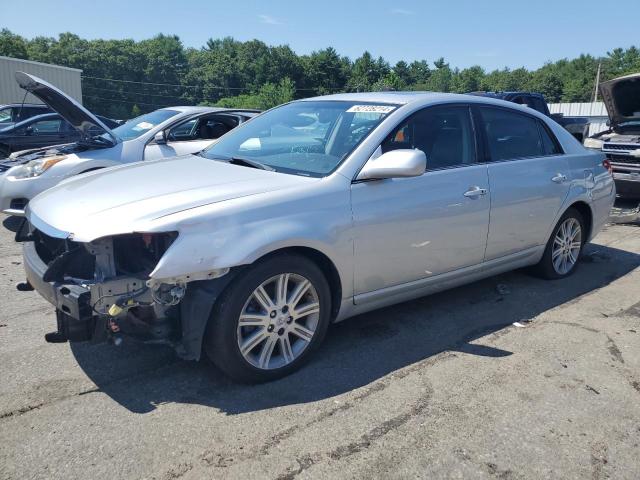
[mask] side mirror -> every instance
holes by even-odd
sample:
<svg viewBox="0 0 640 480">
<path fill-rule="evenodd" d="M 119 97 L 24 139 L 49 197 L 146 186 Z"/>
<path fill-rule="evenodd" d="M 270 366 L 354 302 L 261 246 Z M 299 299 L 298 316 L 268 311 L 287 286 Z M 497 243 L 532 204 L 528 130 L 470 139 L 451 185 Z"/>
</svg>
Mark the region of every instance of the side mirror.
<svg viewBox="0 0 640 480">
<path fill-rule="evenodd" d="M 25 135 L 33 135 L 34 131 L 33 125 L 25 128 Z"/>
<path fill-rule="evenodd" d="M 414 177 L 422 175 L 425 171 L 427 162 L 425 153 L 417 149 L 399 149 L 387 152 L 376 158 L 368 161 L 358 175 L 356 180 L 384 179 L 393 178 Z"/>
<path fill-rule="evenodd" d="M 160 145 L 165 144 L 167 143 L 167 139 L 166 139 L 164 131 L 158 131 L 154 136 L 154 141 L 155 143 Z"/>
</svg>

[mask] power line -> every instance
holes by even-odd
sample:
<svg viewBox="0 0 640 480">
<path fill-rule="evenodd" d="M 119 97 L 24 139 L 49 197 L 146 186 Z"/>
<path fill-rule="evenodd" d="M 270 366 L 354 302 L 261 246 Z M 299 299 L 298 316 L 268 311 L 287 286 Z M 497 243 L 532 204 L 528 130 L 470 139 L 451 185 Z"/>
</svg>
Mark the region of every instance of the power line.
<svg viewBox="0 0 640 480">
<path fill-rule="evenodd" d="M 109 98 L 100 97 L 91 95 L 84 95 L 83 93 L 83 97 L 97 99 L 109 102 L 125 103 L 137 105 L 143 105 L 152 106 L 158 108 L 162 108 L 171 106 L 175 106 L 171 104 L 162 105 L 144 102 L 133 101 L 121 100 Z"/>
<path fill-rule="evenodd" d="M 82 75 L 83 79 L 99 80 L 103 81 L 127 83 L 143 85 L 147 85 L 171 87 L 182 88 L 205 89 L 205 88 L 209 89 L 249 91 L 251 90 L 246 87 L 229 87 L 213 85 L 186 85 L 163 83 L 146 82 L 126 80 L 97 77 Z M 325 87 L 314 87 L 300 88 L 294 87 L 295 91 L 317 91 Z M 335 87 L 327 90 L 341 91 L 342 89 Z"/>
<path fill-rule="evenodd" d="M 227 90 L 247 90 L 247 87 L 226 87 L 211 85 L 202 86 L 188 85 L 184 85 L 164 83 L 160 83 L 144 82 L 127 80 L 113 79 L 99 77 L 95 77 L 83 75 L 82 78 L 114 82 L 128 83 L 144 85 L 163 86 L 183 88 L 198 88 L 202 89 L 205 88 Z"/>
<path fill-rule="evenodd" d="M 119 93 L 125 95 L 140 95 L 145 96 L 160 97 L 177 99 L 181 99 L 180 94 L 176 95 L 169 95 L 153 94 L 145 92 L 125 91 L 121 90 L 109 89 L 99 87 L 95 87 L 90 85 L 84 85 L 84 88 L 86 88 L 103 91 Z"/>
</svg>

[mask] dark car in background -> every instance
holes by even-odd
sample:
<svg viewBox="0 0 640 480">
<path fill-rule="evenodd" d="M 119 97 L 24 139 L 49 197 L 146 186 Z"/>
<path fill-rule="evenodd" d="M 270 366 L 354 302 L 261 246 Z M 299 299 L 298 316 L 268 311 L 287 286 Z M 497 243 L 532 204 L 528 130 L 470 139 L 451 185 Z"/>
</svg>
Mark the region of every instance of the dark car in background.
<svg viewBox="0 0 640 480">
<path fill-rule="evenodd" d="M 45 113 L 27 119 L 7 127 L 0 129 L 0 158 L 8 157 L 12 152 L 74 142 L 80 140 L 80 132 L 57 113 Z M 104 117 L 98 116 L 101 121 L 110 128 L 115 128 L 119 124 L 115 121 Z"/>
<path fill-rule="evenodd" d="M 0 129 L 6 128 L 12 126 L 17 123 L 35 116 L 47 113 L 54 113 L 51 108 L 43 104 L 18 103 L 14 104 L 8 104 L 0 105 Z"/>
<path fill-rule="evenodd" d="M 553 119 L 573 135 L 581 144 L 588 134 L 589 123 L 589 119 L 582 117 L 565 117 L 562 113 L 555 114 L 551 114 L 546 101 L 543 95 L 539 93 L 515 91 L 509 92 L 471 92 L 472 95 L 482 96 L 499 99 L 527 106 Z"/>
</svg>

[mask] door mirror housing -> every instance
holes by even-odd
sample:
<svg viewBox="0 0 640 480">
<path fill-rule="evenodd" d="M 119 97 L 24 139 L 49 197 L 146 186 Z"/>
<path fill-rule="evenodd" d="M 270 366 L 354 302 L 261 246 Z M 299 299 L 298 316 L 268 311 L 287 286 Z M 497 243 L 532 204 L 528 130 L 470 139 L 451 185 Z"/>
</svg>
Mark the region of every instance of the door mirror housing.
<svg viewBox="0 0 640 480">
<path fill-rule="evenodd" d="M 32 135 L 34 134 L 34 130 L 33 126 L 29 126 L 24 129 L 25 135 Z"/>
<path fill-rule="evenodd" d="M 357 180 L 366 180 L 396 178 L 414 177 L 422 175 L 426 169 L 427 162 L 425 153 L 418 149 L 397 149 L 385 153 L 376 158 L 369 159 L 357 177 Z"/>
<path fill-rule="evenodd" d="M 168 143 L 164 131 L 158 131 L 154 136 L 154 141 L 155 143 L 160 145 Z"/>
</svg>

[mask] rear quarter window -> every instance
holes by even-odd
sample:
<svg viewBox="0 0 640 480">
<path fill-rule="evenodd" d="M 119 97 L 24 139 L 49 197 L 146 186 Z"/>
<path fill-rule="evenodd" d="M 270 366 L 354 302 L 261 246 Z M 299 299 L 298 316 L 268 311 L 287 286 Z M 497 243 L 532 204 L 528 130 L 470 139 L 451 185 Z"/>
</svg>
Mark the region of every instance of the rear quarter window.
<svg viewBox="0 0 640 480">
<path fill-rule="evenodd" d="M 538 120 L 539 129 L 545 155 L 556 155 L 564 153 L 561 148 L 559 143 L 556 137 L 544 123 Z"/>
</svg>

